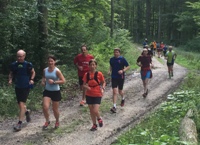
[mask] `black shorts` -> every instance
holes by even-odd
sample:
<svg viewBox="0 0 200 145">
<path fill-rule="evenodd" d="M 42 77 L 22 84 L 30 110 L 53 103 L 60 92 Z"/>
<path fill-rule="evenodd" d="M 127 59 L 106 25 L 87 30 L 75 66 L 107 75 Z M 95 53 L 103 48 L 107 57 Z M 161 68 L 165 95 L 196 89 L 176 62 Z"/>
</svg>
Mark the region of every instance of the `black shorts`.
<svg viewBox="0 0 200 145">
<path fill-rule="evenodd" d="M 44 90 L 43 93 L 43 97 L 47 97 L 51 98 L 52 101 L 61 101 L 61 99 L 62 99 L 60 90 L 58 91 L 52 91 Z"/>
<path fill-rule="evenodd" d="M 96 97 L 86 96 L 86 102 L 88 105 L 97 104 L 101 104 L 101 98 L 103 97 Z"/>
<path fill-rule="evenodd" d="M 112 88 L 117 88 L 117 86 L 119 90 L 123 90 L 124 80 L 125 79 L 117 78 L 112 78 Z"/>
<path fill-rule="evenodd" d="M 173 66 L 174 65 L 173 61 L 172 63 L 167 63 L 167 66 Z"/>
<path fill-rule="evenodd" d="M 173 66 L 174 65 L 174 61 L 173 59 L 171 63 L 168 63 L 167 61 L 167 66 Z"/>
<path fill-rule="evenodd" d="M 29 93 L 30 89 L 28 88 L 15 88 L 15 91 L 18 104 L 19 102 L 23 102 L 26 103 Z"/>
<path fill-rule="evenodd" d="M 79 85 L 82 86 L 83 84 L 83 80 L 82 79 L 84 78 L 79 76 Z"/>
</svg>

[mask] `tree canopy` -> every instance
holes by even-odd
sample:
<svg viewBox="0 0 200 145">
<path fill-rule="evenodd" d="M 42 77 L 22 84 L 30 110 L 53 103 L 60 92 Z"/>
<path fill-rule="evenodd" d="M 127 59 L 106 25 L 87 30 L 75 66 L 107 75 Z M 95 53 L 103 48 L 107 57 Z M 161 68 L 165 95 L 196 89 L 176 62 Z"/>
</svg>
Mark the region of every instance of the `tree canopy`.
<svg viewBox="0 0 200 145">
<path fill-rule="evenodd" d="M 7 73 L 8 69 L 8 64 L 15 59 L 15 54 L 18 49 L 23 49 L 27 52 L 27 56 L 35 65 L 36 71 L 41 72 L 41 71 L 45 65 L 45 60 L 48 54 L 53 53 L 60 59 L 60 63 L 68 65 L 70 67 L 72 65 L 71 61 L 78 52 L 82 44 L 87 44 L 91 50 L 94 46 L 104 50 L 109 49 L 115 44 L 113 37 L 115 37 L 115 41 L 121 38 L 121 34 L 125 32 L 128 39 L 131 37 L 132 41 L 141 43 L 146 37 L 151 41 L 163 41 L 166 43 L 174 45 L 180 45 L 185 44 L 189 41 L 199 36 L 200 12 L 200 2 L 197 0 L 143 0 L 81 0 L 64 0 L 60 1 L 56 0 L 27 0 L 29 1 L 21 0 L 16 1 L 0 0 L 0 24 L 1 56 L 0 58 L 4 68 L 2 73 Z"/>
</svg>

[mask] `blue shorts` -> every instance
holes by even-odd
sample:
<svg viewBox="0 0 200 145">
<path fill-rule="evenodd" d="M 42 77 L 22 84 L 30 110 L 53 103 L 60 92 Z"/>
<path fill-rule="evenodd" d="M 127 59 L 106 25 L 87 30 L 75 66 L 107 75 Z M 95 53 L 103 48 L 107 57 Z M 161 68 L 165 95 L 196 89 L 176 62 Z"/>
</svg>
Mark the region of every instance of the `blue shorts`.
<svg viewBox="0 0 200 145">
<path fill-rule="evenodd" d="M 142 75 L 142 71 L 140 72 L 141 74 L 141 79 L 144 80 L 147 78 L 151 78 L 151 70 L 147 71 L 145 76 Z"/>
</svg>

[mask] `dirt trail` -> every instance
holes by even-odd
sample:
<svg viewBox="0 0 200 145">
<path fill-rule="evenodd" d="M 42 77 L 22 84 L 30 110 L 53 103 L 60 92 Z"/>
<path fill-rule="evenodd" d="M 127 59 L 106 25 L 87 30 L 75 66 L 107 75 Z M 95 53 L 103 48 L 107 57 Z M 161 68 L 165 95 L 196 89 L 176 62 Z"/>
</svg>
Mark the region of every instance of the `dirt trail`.
<svg viewBox="0 0 200 145">
<path fill-rule="evenodd" d="M 12 127 L 13 124 L 16 123 L 16 119 L 6 120 L 0 123 L 0 144 L 5 145 L 12 145 L 33 144 L 42 145 L 40 144 L 63 145 L 92 145 L 97 144 L 102 145 L 108 145 L 112 143 L 117 137 L 121 133 L 126 130 L 133 126 L 141 120 L 141 118 L 145 117 L 149 112 L 166 99 L 167 95 L 168 94 L 176 89 L 184 78 L 187 72 L 186 69 L 176 64 L 174 66 L 174 76 L 172 79 L 168 79 L 168 76 L 166 62 L 163 58 L 159 58 L 165 63 L 160 63 L 157 59 L 153 58 L 153 63 L 156 68 L 152 70 L 153 72 L 153 77 L 150 82 L 149 87 L 149 93 L 145 100 L 142 96 L 143 90 L 142 83 L 139 72 L 135 72 L 132 74 L 127 76 L 124 87 L 126 100 L 124 107 L 120 107 L 118 103 L 117 108 L 117 114 L 111 114 L 109 110 L 103 112 L 102 114 L 104 123 L 103 127 L 94 132 L 89 131 L 92 124 L 86 107 L 79 107 L 78 105 L 79 99 L 77 98 L 73 100 L 62 103 L 61 107 L 61 116 L 60 121 L 61 127 L 57 130 L 53 129 L 55 122 L 51 111 L 51 117 L 50 117 L 52 121 L 51 126 L 48 130 L 42 131 L 41 127 L 44 122 L 44 118 L 42 112 L 34 112 L 32 115 L 32 122 L 30 123 L 24 128 L 19 132 L 13 132 Z M 105 93 L 102 101 L 108 102 L 112 101 L 111 98 L 112 89 L 108 86 Z"/>
</svg>

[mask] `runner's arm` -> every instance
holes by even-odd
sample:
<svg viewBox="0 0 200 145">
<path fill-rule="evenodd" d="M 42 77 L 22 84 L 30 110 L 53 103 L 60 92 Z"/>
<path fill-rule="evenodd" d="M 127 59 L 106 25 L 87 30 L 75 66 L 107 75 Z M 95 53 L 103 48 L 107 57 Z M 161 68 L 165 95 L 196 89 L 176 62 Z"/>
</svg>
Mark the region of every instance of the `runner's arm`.
<svg viewBox="0 0 200 145">
<path fill-rule="evenodd" d="M 43 86 L 45 86 L 46 82 L 45 74 L 45 70 L 44 68 L 43 73 L 41 84 Z"/>
<path fill-rule="evenodd" d="M 64 84 L 66 81 L 63 75 L 60 70 L 57 70 L 56 73 L 56 74 L 58 77 L 60 79 L 53 82 L 55 84 Z"/>
<path fill-rule="evenodd" d="M 11 70 L 8 77 L 9 78 L 9 82 L 7 83 L 12 84 L 13 74 L 13 72 Z"/>
<path fill-rule="evenodd" d="M 108 75 L 110 75 L 112 71 L 112 67 L 110 66 L 108 71 Z"/>
<path fill-rule="evenodd" d="M 90 90 L 91 89 L 86 82 L 87 80 L 87 73 L 85 73 L 82 80 L 83 80 L 83 88 L 87 90 Z"/>
<path fill-rule="evenodd" d="M 31 80 L 34 80 L 35 76 L 35 72 L 34 68 L 32 68 L 31 73 Z"/>
<path fill-rule="evenodd" d="M 131 67 L 129 66 L 127 66 L 121 71 L 125 72 Z"/>
</svg>

